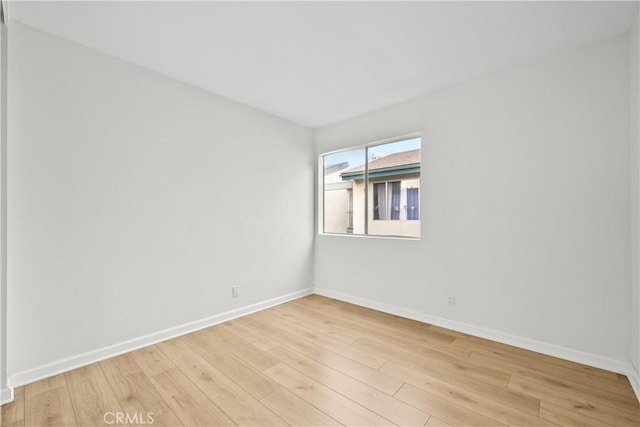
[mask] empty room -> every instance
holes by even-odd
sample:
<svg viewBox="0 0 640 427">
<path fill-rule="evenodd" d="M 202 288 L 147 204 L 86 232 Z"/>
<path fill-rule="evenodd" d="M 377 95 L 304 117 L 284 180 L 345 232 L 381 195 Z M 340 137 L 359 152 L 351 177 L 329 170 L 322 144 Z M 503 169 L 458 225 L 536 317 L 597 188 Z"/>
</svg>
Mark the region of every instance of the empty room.
<svg viewBox="0 0 640 427">
<path fill-rule="evenodd" d="M 640 426 L 640 1 L 545 2 L 311 1 L 0 1 L 0 426 Z"/>
</svg>

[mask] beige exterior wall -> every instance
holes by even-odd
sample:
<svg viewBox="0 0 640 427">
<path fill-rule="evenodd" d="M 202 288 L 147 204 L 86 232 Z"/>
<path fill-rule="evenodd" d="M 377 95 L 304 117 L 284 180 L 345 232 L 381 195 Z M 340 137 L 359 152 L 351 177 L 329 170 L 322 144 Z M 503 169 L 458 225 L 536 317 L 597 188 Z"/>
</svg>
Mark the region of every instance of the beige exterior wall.
<svg viewBox="0 0 640 427">
<path fill-rule="evenodd" d="M 420 188 L 419 174 L 411 174 L 371 180 L 368 186 L 368 197 L 369 235 L 395 236 L 420 237 L 420 220 L 373 220 L 373 188 L 375 183 L 382 182 L 401 181 L 402 188 Z M 340 190 L 324 191 L 324 232 L 331 233 L 346 233 L 348 225 L 349 190 Z M 364 208 L 365 204 L 364 181 L 354 181 L 353 186 L 353 234 L 365 234 L 364 222 L 365 212 Z M 336 172 L 336 178 L 329 175 L 325 177 L 325 183 L 338 182 L 340 172 Z M 406 218 L 406 204 L 402 202 L 401 218 Z M 422 208 L 419 213 L 422 215 Z"/>
<path fill-rule="evenodd" d="M 324 224 L 324 231 L 327 233 L 347 233 L 348 221 L 348 201 L 349 197 L 348 190 L 343 189 L 339 190 L 325 191 L 325 198 L 324 203 L 325 207 Z"/>
<path fill-rule="evenodd" d="M 354 181 L 353 186 L 353 234 L 365 234 L 364 221 L 364 208 L 365 204 L 364 199 L 364 188 L 363 181 Z"/>
<path fill-rule="evenodd" d="M 368 208 L 369 226 L 368 235 L 374 235 L 391 236 L 420 237 L 420 220 L 374 220 L 373 215 L 374 211 L 373 206 L 373 192 L 374 184 L 380 182 L 388 182 L 400 180 L 402 188 L 420 188 L 420 181 L 418 173 L 410 175 L 402 175 L 377 179 L 370 179 L 368 187 Z M 364 181 L 355 181 L 353 187 L 354 234 L 364 234 Z M 403 202 L 402 207 L 405 211 L 402 217 L 406 218 L 406 206 Z M 420 208 L 420 218 L 423 212 Z"/>
<path fill-rule="evenodd" d="M 325 208 L 324 219 L 324 232 L 329 233 L 347 233 L 348 224 L 349 190 L 345 189 L 329 190 L 324 190 L 324 204 Z M 325 184 L 338 183 L 343 182 L 340 176 L 341 170 L 325 176 Z"/>
</svg>

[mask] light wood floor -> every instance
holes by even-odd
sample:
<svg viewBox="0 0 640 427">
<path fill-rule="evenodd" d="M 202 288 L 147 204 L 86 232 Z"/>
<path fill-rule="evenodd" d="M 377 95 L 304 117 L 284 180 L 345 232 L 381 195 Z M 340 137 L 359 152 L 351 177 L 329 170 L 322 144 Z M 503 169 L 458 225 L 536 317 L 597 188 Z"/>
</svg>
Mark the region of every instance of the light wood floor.
<svg viewBox="0 0 640 427">
<path fill-rule="evenodd" d="M 626 376 L 566 361 L 314 295 L 16 389 L 14 402 L 2 407 L 2 425 L 36 426 L 43 425 L 100 425 L 117 420 L 116 413 L 125 413 L 138 422 L 147 422 L 151 412 L 155 425 L 352 425 L 368 426 L 385 425 L 423 426 L 456 425 L 640 425 L 640 408 Z"/>
</svg>

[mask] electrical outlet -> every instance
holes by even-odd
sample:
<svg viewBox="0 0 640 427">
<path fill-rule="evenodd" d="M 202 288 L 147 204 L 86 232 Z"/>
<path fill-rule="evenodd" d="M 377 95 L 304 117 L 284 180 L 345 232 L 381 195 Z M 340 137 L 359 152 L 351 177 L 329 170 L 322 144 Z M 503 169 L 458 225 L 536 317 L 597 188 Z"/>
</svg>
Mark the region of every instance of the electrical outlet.
<svg viewBox="0 0 640 427">
<path fill-rule="evenodd" d="M 239 294 L 240 286 L 233 286 L 232 289 L 232 297 L 234 298 L 238 298 L 239 296 Z"/>
<path fill-rule="evenodd" d="M 448 297 L 447 306 L 452 307 L 456 306 L 455 305 L 455 296 L 450 296 Z"/>
</svg>

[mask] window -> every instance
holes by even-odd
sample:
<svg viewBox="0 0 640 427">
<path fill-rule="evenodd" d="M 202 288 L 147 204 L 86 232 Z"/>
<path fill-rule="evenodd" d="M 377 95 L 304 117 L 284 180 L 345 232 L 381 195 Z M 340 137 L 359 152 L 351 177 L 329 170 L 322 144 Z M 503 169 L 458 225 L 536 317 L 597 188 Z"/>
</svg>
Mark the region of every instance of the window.
<svg viewBox="0 0 640 427">
<path fill-rule="evenodd" d="M 407 187 L 403 181 L 395 181 L 391 182 L 374 183 L 373 194 L 373 220 L 419 220 L 419 188 L 413 188 Z"/>
<path fill-rule="evenodd" d="M 325 154 L 321 156 L 321 162 L 324 172 L 321 191 L 323 209 L 322 214 L 322 232 L 329 234 L 347 234 L 410 237 L 420 238 L 420 192 L 421 138 L 413 137 Z"/>
</svg>

